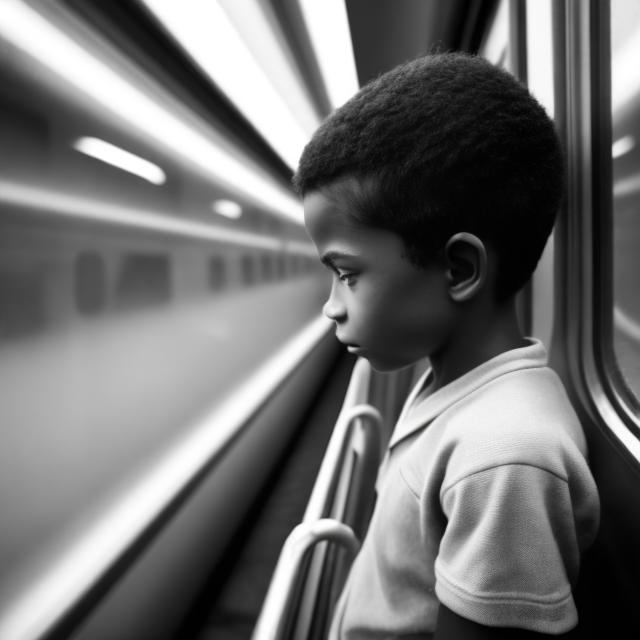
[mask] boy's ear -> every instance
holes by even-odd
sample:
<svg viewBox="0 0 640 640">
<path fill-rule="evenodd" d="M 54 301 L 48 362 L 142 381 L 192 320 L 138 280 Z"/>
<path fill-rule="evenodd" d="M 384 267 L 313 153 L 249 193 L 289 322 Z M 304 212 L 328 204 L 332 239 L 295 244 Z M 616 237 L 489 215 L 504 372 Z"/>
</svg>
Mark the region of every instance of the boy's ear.
<svg viewBox="0 0 640 640">
<path fill-rule="evenodd" d="M 483 242 L 476 236 L 467 232 L 460 232 L 452 236 L 447 242 L 445 249 L 445 255 L 450 297 L 457 302 L 465 301 L 474 297 L 483 287 L 487 278 L 487 252 Z"/>
</svg>

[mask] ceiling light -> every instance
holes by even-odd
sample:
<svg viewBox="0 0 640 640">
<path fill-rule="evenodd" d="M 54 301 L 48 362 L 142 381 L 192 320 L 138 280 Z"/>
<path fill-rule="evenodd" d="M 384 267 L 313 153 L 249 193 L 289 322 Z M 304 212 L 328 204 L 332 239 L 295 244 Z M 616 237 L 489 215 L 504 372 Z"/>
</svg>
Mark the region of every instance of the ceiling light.
<svg viewBox="0 0 640 640">
<path fill-rule="evenodd" d="M 163 184 L 166 180 L 166 176 L 163 170 L 156 165 L 138 156 L 98 138 L 88 137 L 82 137 L 74 142 L 73 147 L 78 151 L 140 177 L 154 184 L 158 185 Z"/>
<path fill-rule="evenodd" d="M 213 211 L 218 214 L 231 219 L 237 219 L 241 217 L 242 213 L 242 207 L 236 202 L 224 199 L 213 201 L 212 206 Z"/>
</svg>

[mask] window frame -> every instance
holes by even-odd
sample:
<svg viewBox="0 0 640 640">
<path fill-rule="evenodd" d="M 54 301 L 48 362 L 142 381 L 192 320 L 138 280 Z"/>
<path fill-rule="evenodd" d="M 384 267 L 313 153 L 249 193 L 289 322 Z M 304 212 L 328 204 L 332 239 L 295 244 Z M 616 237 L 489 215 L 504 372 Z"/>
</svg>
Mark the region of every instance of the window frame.
<svg viewBox="0 0 640 640">
<path fill-rule="evenodd" d="M 613 243 L 612 224 L 613 206 L 611 140 L 611 89 L 610 0 L 568 0 L 562 3 L 553 3 L 553 27 L 555 75 L 555 115 L 561 139 L 565 147 L 567 167 L 567 196 L 556 227 L 555 270 L 555 303 L 556 312 L 551 350 L 551 363 L 563 374 L 571 395 L 595 422 L 606 427 L 636 460 L 640 460 L 640 419 L 634 412 L 616 363 L 613 339 Z"/>
</svg>

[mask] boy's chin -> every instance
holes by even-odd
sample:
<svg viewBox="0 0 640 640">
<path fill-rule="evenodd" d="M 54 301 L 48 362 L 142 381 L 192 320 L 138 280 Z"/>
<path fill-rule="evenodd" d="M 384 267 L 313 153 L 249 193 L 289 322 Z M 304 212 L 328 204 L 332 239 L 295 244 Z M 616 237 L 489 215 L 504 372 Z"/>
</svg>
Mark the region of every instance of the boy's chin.
<svg viewBox="0 0 640 640">
<path fill-rule="evenodd" d="M 408 362 L 395 360 L 388 360 L 381 358 L 377 358 L 374 356 L 363 356 L 368 362 L 373 370 L 379 373 L 390 373 L 407 368 L 415 364 L 415 361 Z"/>
</svg>

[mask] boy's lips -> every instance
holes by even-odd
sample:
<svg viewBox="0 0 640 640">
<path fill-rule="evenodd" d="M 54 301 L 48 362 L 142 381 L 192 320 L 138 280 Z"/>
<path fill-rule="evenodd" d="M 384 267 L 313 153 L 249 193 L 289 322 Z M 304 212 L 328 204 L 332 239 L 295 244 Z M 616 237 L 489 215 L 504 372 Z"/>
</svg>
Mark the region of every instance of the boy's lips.
<svg viewBox="0 0 640 640">
<path fill-rule="evenodd" d="M 360 350 L 361 350 L 361 346 L 355 343 L 350 342 L 342 340 L 339 337 L 338 340 L 346 347 L 349 352 L 354 353 Z"/>
<path fill-rule="evenodd" d="M 349 340 L 340 335 L 336 331 L 336 336 L 337 340 L 351 352 L 360 351 L 361 347 L 359 344 Z"/>
</svg>

